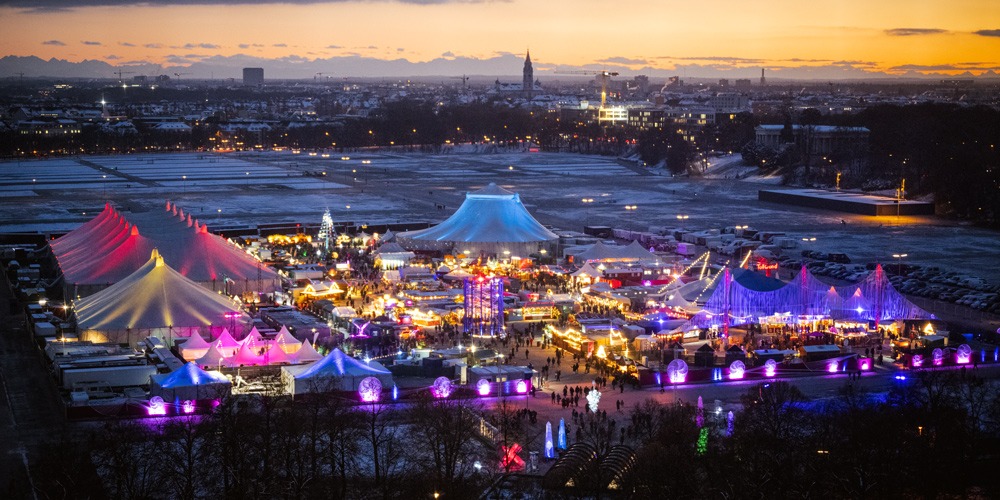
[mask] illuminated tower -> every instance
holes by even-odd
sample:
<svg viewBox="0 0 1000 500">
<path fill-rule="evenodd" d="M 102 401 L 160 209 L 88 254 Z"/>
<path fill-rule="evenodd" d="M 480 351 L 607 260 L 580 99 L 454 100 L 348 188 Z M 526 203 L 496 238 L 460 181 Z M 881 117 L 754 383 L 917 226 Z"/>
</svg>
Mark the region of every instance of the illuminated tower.
<svg viewBox="0 0 1000 500">
<path fill-rule="evenodd" d="M 766 86 L 765 73 L 765 69 L 763 68 L 761 68 L 761 72 L 760 83 L 761 86 Z"/>
<path fill-rule="evenodd" d="M 333 221 L 329 209 L 327 209 L 322 216 L 322 221 L 319 232 L 318 237 L 323 243 L 325 251 L 329 251 L 329 245 L 333 230 Z"/>
<path fill-rule="evenodd" d="M 485 337 L 504 336 L 504 321 L 503 304 L 504 288 L 502 278 L 487 278 L 480 276 L 473 279 L 467 277 L 464 282 L 464 315 L 463 320 L 464 332 L 474 336 Z"/>
<path fill-rule="evenodd" d="M 527 51 L 523 69 L 522 87 L 522 91 L 525 97 L 529 99 L 532 97 L 532 93 L 534 86 L 533 69 L 530 57 L 530 51 Z"/>
</svg>

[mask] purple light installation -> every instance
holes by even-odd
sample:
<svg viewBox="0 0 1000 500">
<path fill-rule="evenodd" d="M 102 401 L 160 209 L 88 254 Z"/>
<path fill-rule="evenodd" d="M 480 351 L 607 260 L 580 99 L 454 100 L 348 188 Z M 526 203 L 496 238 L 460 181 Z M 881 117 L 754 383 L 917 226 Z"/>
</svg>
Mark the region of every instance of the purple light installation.
<svg viewBox="0 0 1000 500">
<path fill-rule="evenodd" d="M 764 363 L 764 368 L 765 376 L 769 377 L 773 377 L 775 376 L 777 364 L 775 360 L 769 359 Z"/>
<path fill-rule="evenodd" d="M 865 371 L 870 371 L 872 367 L 872 358 L 859 358 L 858 362 L 858 366 L 860 370 Z"/>
<path fill-rule="evenodd" d="M 443 376 L 436 378 L 431 388 L 431 391 L 435 398 L 447 398 L 453 392 L 453 386 L 451 380 L 448 378 Z"/>
<path fill-rule="evenodd" d="M 360 381 L 358 392 L 360 397 L 363 402 L 376 402 L 380 399 L 382 387 L 381 382 L 375 377 L 366 377 Z"/>
<path fill-rule="evenodd" d="M 830 373 L 835 373 L 838 371 L 839 367 L 839 363 L 836 361 L 832 361 L 828 363 L 827 367 L 827 371 Z"/>
<path fill-rule="evenodd" d="M 745 364 L 741 361 L 737 360 L 730 364 L 729 372 L 729 376 L 730 380 L 740 380 L 744 378 L 745 374 Z"/>
<path fill-rule="evenodd" d="M 181 406 L 183 413 L 188 414 L 194 413 L 195 409 L 195 401 L 191 400 L 183 401 Z"/>
<path fill-rule="evenodd" d="M 932 358 L 934 366 L 942 366 L 943 364 L 944 355 L 943 351 L 939 348 L 935 348 L 932 352 Z"/>
<path fill-rule="evenodd" d="M 148 407 L 147 408 L 147 414 L 150 416 L 161 416 L 166 415 L 166 409 L 163 398 L 159 396 L 154 396 L 150 398 Z"/>
<path fill-rule="evenodd" d="M 481 379 L 477 382 L 476 387 L 477 393 L 481 396 L 485 397 L 490 395 L 491 389 L 489 381 L 485 379 Z"/>
<path fill-rule="evenodd" d="M 967 344 L 963 344 L 958 347 L 956 354 L 956 363 L 961 364 L 967 364 L 970 362 L 972 355 L 972 351 L 971 347 Z"/>
<path fill-rule="evenodd" d="M 686 377 L 688 373 L 688 366 L 686 362 L 679 359 L 675 359 L 668 364 L 667 369 L 668 378 L 671 383 L 678 384 L 686 382 Z"/>
<path fill-rule="evenodd" d="M 914 354 L 911 361 L 911 366 L 915 368 L 923 367 L 922 366 L 924 362 L 924 358 L 923 355 L 918 354 Z"/>
<path fill-rule="evenodd" d="M 516 384 L 515 389 L 518 394 L 526 394 L 528 391 L 528 386 L 526 381 L 524 380 L 519 380 Z"/>
</svg>

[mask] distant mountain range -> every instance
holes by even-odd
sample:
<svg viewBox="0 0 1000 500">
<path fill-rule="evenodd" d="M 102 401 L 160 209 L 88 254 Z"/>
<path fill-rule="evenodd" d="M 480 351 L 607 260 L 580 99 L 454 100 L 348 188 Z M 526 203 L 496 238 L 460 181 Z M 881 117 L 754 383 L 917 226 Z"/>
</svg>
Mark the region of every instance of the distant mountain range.
<svg viewBox="0 0 1000 500">
<path fill-rule="evenodd" d="M 265 79 L 315 79 L 421 77 L 444 77 L 463 75 L 486 77 L 503 76 L 518 82 L 523 59 L 521 55 L 505 54 L 490 58 L 442 57 L 424 62 L 413 62 L 402 58 L 389 60 L 358 56 L 350 56 L 316 59 L 293 56 L 275 59 L 264 59 L 247 55 L 213 56 L 179 65 L 167 66 L 141 61 L 123 62 L 115 65 L 99 60 L 86 60 L 75 62 L 54 58 L 47 60 L 34 56 L 7 56 L 0 58 L 0 78 L 40 78 L 105 79 L 116 78 L 120 70 L 126 80 L 135 75 L 179 77 L 183 79 L 242 79 L 242 67 L 264 67 Z M 759 76 L 760 67 L 724 67 L 692 64 L 670 69 L 618 65 L 612 64 L 576 66 L 535 63 L 535 77 L 542 80 L 572 80 L 573 76 L 558 74 L 566 71 L 595 70 L 618 71 L 625 78 L 640 74 L 655 78 L 678 76 L 695 79 L 746 78 L 756 81 Z M 902 79 L 1000 79 L 1000 73 L 991 71 L 978 75 L 968 72 L 958 75 L 936 72 L 907 71 L 901 74 L 890 74 L 847 65 L 826 65 L 774 68 L 768 68 L 767 78 L 793 80 Z"/>
</svg>

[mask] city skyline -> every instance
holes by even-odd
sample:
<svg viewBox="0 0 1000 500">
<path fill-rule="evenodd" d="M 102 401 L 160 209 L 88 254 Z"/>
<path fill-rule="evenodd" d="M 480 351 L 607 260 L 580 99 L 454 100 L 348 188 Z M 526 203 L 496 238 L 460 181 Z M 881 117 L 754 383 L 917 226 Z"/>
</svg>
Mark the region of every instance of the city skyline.
<svg viewBox="0 0 1000 500">
<path fill-rule="evenodd" d="M 243 66 L 264 66 L 267 78 L 311 78 L 320 73 L 333 77 L 517 74 L 525 50 L 531 49 L 537 77 L 580 68 L 613 70 L 656 77 L 755 78 L 764 67 L 770 78 L 819 79 L 938 76 L 1000 76 L 1000 12 L 987 0 L 967 0 L 954 3 L 889 1 L 872 4 L 854 0 L 817 5 L 778 1 L 755 7 L 729 0 L 697 5 L 621 1 L 610 11 L 601 2 L 459 1 L 292 1 L 277 3 L 215 0 L 155 1 L 132 4 L 118 0 L 44 1 L 0 0 L 1 56 L 0 76 L 94 76 L 107 70 L 95 61 L 143 74 L 188 73 L 187 78 L 235 78 Z M 28 57 L 63 60 L 71 64 L 45 65 Z M 63 74 L 32 74 L 41 66 Z"/>
</svg>

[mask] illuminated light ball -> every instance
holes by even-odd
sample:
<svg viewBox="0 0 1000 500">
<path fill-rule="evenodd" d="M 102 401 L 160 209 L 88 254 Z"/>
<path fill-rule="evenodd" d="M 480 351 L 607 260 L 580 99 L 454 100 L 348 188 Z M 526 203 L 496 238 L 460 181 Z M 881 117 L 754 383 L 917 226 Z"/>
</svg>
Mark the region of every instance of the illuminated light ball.
<svg viewBox="0 0 1000 500">
<path fill-rule="evenodd" d="M 526 394 L 528 391 L 528 385 L 526 381 L 524 380 L 520 380 L 516 382 L 515 389 L 518 394 Z"/>
<path fill-rule="evenodd" d="M 924 363 L 924 359 L 923 355 L 919 354 L 914 354 L 911 360 L 911 363 L 912 367 L 917 368 L 922 367 L 923 363 Z"/>
<path fill-rule="evenodd" d="M 447 377 L 442 376 L 435 379 L 431 389 L 432 394 L 437 398 L 447 398 L 453 392 L 453 386 L 451 380 Z"/>
<path fill-rule="evenodd" d="M 481 379 L 477 382 L 476 387 L 477 393 L 481 396 L 487 396 L 490 394 L 491 390 L 490 384 L 488 380 L 484 379 Z"/>
<path fill-rule="evenodd" d="M 729 371 L 729 378 L 732 380 L 740 380 L 744 378 L 745 372 L 745 364 L 741 361 L 737 360 L 730 364 Z"/>
<path fill-rule="evenodd" d="M 767 377 L 774 377 L 776 372 L 777 362 L 773 359 L 768 359 L 764 364 L 764 372 Z"/>
<path fill-rule="evenodd" d="M 375 377 L 365 377 L 359 384 L 358 394 L 363 402 L 376 402 L 380 399 L 382 388 L 381 382 Z"/>
<path fill-rule="evenodd" d="M 668 378 L 671 383 L 679 384 L 685 382 L 688 371 L 688 366 L 686 362 L 679 359 L 675 359 L 668 364 L 667 369 Z"/>
<path fill-rule="evenodd" d="M 872 362 L 871 358 L 860 358 L 858 361 L 859 369 L 863 371 L 867 371 L 871 370 L 872 366 Z"/>
<path fill-rule="evenodd" d="M 956 359 L 957 364 L 967 364 L 970 362 L 972 354 L 972 348 L 967 344 L 962 344 L 957 348 Z"/>
<path fill-rule="evenodd" d="M 839 363 L 837 361 L 833 361 L 829 363 L 827 368 L 829 373 L 835 373 L 838 371 L 839 367 Z"/>
<path fill-rule="evenodd" d="M 943 351 L 939 348 L 935 348 L 932 352 L 932 358 L 934 366 L 942 366 L 944 357 Z"/>
<path fill-rule="evenodd" d="M 186 400 L 182 402 L 182 409 L 183 413 L 188 414 L 194 413 L 195 409 L 195 402 L 192 400 Z"/>
<path fill-rule="evenodd" d="M 151 416 L 158 416 L 166 414 L 166 409 L 163 398 L 159 396 L 152 396 L 149 401 L 149 405 L 147 408 L 147 414 Z"/>
</svg>

